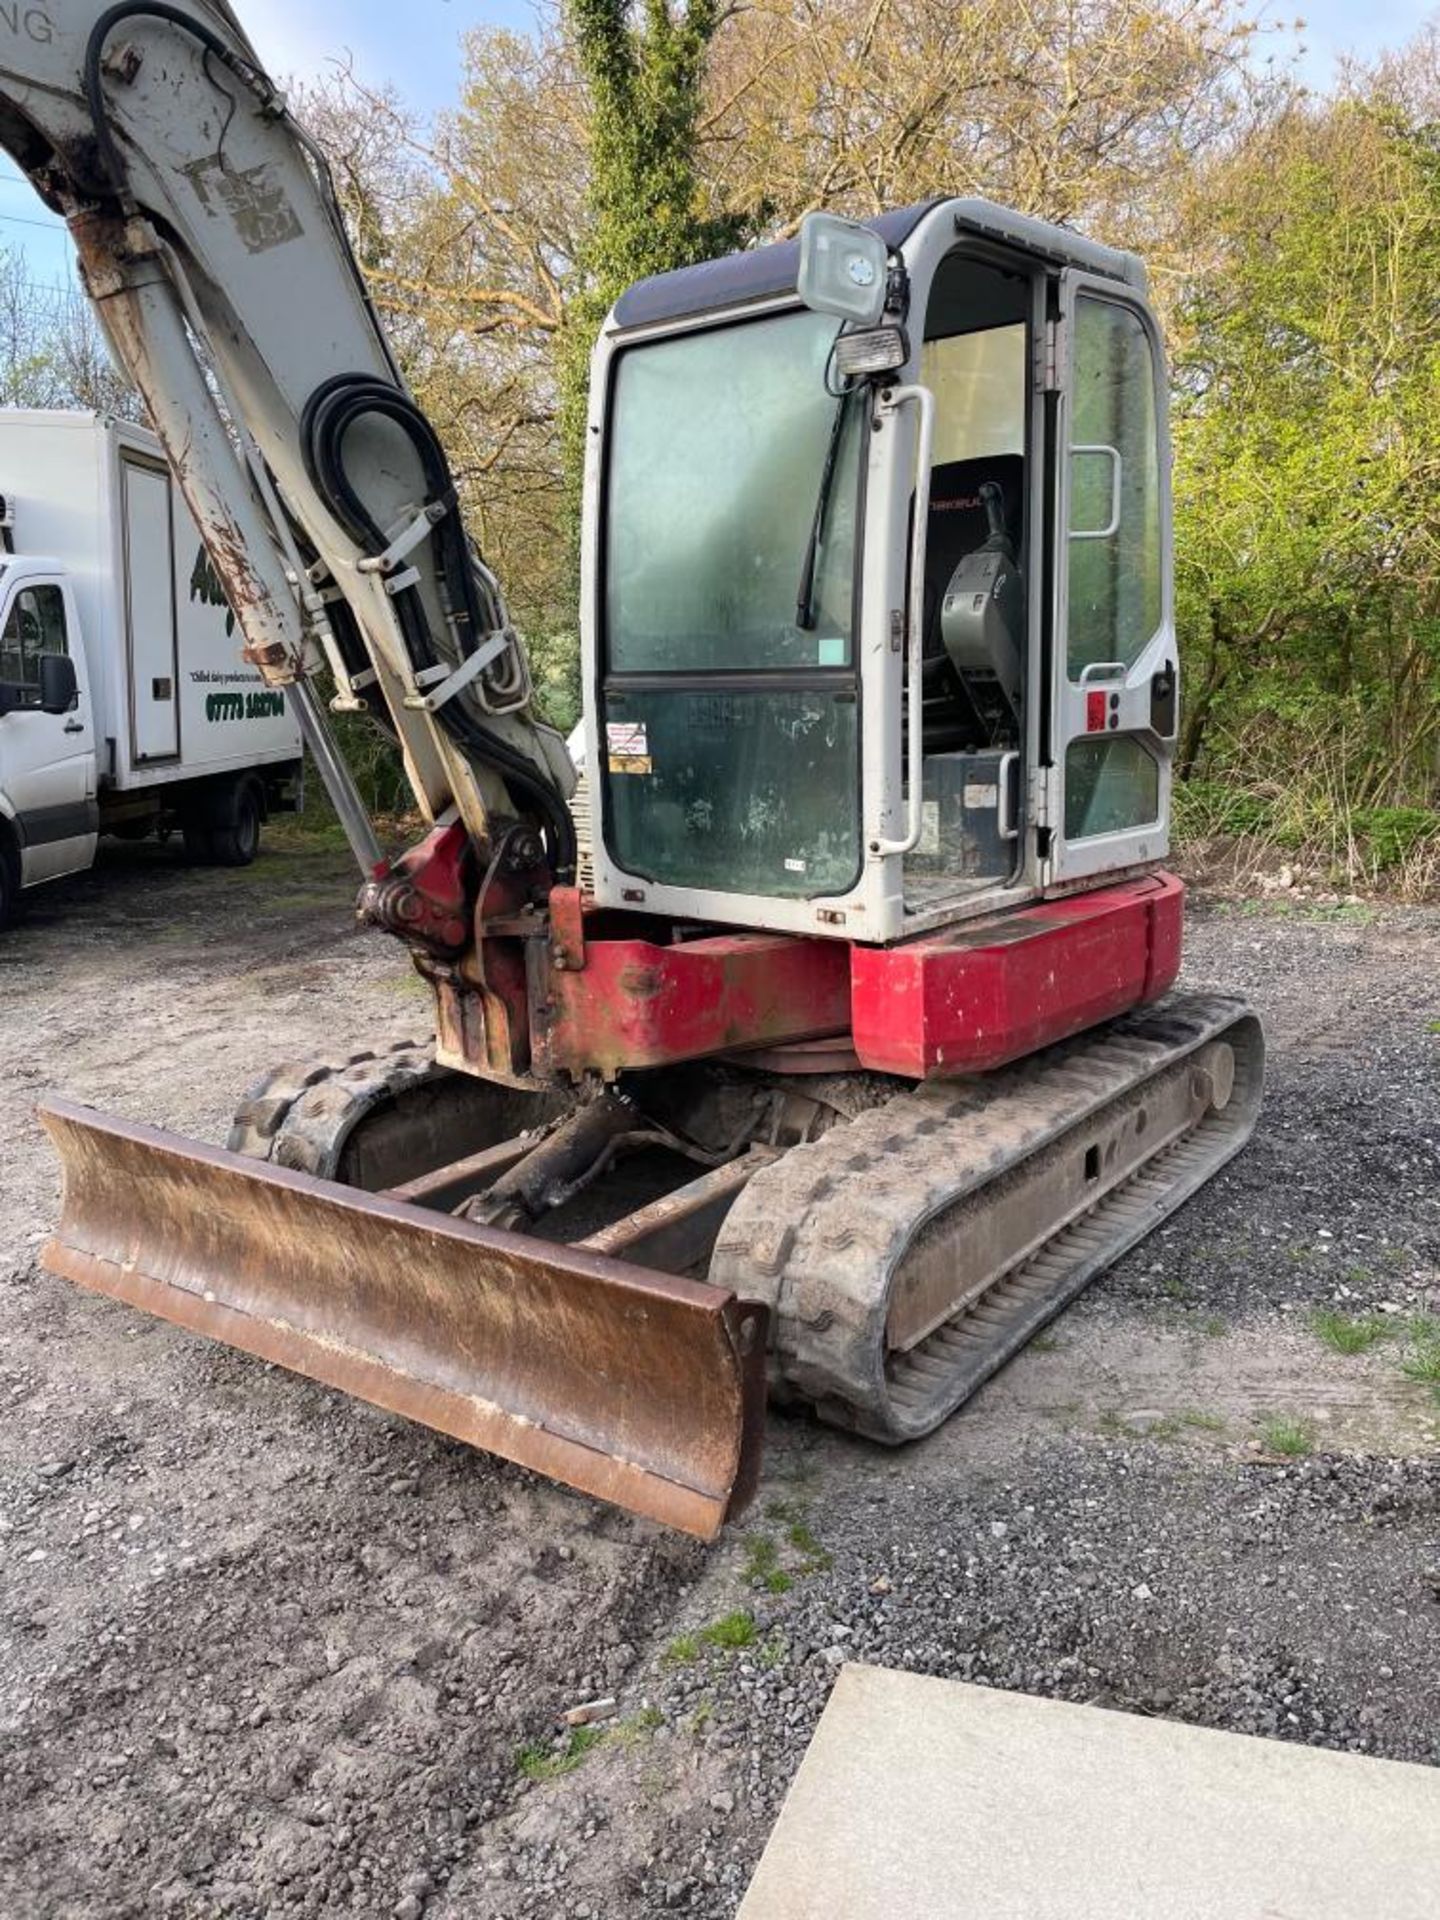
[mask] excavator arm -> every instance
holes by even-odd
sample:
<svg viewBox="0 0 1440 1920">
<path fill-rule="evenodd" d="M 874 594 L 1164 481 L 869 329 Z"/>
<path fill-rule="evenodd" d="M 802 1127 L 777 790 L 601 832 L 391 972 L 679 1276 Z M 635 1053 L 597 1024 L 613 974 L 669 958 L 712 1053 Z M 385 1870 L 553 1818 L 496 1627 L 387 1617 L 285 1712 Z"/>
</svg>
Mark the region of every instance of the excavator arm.
<svg viewBox="0 0 1440 1920">
<path fill-rule="evenodd" d="M 457 828 L 450 847 L 478 870 L 504 838 L 510 862 L 545 880 L 568 878 L 576 856 L 567 800 L 575 778 L 561 738 L 534 717 L 527 660 L 497 584 L 468 537 L 443 448 L 409 392 L 349 246 L 324 156 L 294 119 L 224 0 L 123 0 L 107 7 L 78 4 L 0 24 L 0 142 L 71 230 L 85 283 L 118 359 L 137 385 L 243 630 L 246 657 L 271 684 L 290 688 L 313 756 L 367 879 L 370 916 L 405 933 L 368 816 L 334 744 L 313 676 L 328 667 L 337 710 L 366 710 L 397 739 L 417 802 L 429 822 Z"/>
</svg>

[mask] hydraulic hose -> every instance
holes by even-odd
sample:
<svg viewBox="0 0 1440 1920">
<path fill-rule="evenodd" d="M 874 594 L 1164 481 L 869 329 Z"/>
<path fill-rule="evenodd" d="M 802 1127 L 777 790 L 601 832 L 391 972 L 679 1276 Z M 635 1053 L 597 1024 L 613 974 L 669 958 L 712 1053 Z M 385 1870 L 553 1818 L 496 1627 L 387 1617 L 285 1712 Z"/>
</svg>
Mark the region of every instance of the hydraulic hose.
<svg viewBox="0 0 1440 1920">
<path fill-rule="evenodd" d="M 96 20 L 87 41 L 82 77 L 82 87 L 93 125 L 97 144 L 111 182 L 117 193 L 125 194 L 126 169 L 105 110 L 101 66 L 105 44 L 114 28 L 125 20 L 142 16 L 168 22 L 189 34 L 265 103 L 279 100 L 278 91 L 261 68 L 238 53 L 203 21 L 164 0 L 119 0 Z"/>
<path fill-rule="evenodd" d="M 503 614 L 474 563 L 457 509 L 456 492 L 446 456 L 432 425 L 407 394 L 380 378 L 362 374 L 343 374 L 326 379 L 308 398 L 300 423 L 301 451 L 311 483 L 352 539 L 372 557 L 383 552 L 388 541 L 346 473 L 342 448 L 346 433 L 362 416 L 379 416 L 403 430 L 419 460 L 430 501 L 448 509 L 429 535 L 454 620 L 462 658 L 503 622 Z M 574 824 L 563 795 L 520 753 L 506 745 L 455 702 L 440 708 L 435 716 L 469 756 L 498 774 L 517 799 L 537 811 L 549 839 L 552 865 L 558 879 L 572 878 L 577 858 Z M 393 601 L 413 666 L 418 670 L 437 664 L 438 656 L 418 592 L 412 588 L 397 592 Z"/>
</svg>

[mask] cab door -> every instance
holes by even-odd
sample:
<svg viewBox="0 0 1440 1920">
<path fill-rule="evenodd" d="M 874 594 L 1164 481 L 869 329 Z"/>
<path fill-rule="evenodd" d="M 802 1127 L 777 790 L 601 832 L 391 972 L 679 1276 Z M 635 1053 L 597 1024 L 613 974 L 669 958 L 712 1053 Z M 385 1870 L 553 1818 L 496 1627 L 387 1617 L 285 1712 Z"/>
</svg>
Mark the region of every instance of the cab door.
<svg viewBox="0 0 1440 1920">
<path fill-rule="evenodd" d="M 1168 851 L 1171 772 L 1178 703 L 1165 373 L 1159 334 L 1145 305 L 1116 282 L 1073 272 L 1061 277 L 1058 347 L 1061 374 L 1057 429 L 1050 806 L 1051 839 L 1046 881 L 1073 880 L 1163 858 Z"/>
<path fill-rule="evenodd" d="M 94 860 L 98 820 L 94 729 L 87 675 L 67 589 L 61 583 L 27 580 L 15 587 L 0 628 L 0 680 L 18 692 L 20 702 L 0 718 L 0 783 L 21 844 L 22 884 L 27 886 L 89 867 Z M 40 710 L 39 659 L 46 653 L 69 654 L 76 664 L 77 692 L 74 706 L 63 715 Z"/>
</svg>

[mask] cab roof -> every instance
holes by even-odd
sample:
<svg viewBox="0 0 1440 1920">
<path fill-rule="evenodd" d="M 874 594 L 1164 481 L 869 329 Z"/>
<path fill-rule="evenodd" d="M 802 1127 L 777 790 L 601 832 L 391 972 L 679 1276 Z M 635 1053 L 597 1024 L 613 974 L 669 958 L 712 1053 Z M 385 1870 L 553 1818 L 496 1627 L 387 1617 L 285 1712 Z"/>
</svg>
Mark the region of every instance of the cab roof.
<svg viewBox="0 0 1440 1920">
<path fill-rule="evenodd" d="M 612 324 L 622 330 L 704 314 L 796 292 L 799 264 L 799 240 L 795 239 L 746 250 L 639 281 L 624 292 L 613 309 Z M 981 198 L 936 198 L 878 215 L 862 223 L 882 236 L 891 249 L 898 252 L 927 217 L 938 212 L 951 215 L 957 239 L 968 235 L 1015 247 L 1050 264 L 1076 267 L 1145 290 L 1145 268 L 1136 255 L 1107 247 L 1071 230 L 1017 213 Z"/>
</svg>

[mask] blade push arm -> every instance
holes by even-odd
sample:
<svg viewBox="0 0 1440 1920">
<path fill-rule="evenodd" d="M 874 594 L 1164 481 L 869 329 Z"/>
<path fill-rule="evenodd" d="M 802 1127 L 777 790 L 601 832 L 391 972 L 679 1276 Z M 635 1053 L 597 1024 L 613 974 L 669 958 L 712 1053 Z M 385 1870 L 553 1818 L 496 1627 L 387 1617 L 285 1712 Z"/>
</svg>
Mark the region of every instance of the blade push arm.
<svg viewBox="0 0 1440 1920">
<path fill-rule="evenodd" d="M 374 867 L 376 845 L 307 677 L 324 664 L 333 671 L 337 707 L 370 710 L 397 736 L 415 797 L 430 821 L 458 818 L 483 852 L 517 821 L 542 834 L 551 872 L 565 877 L 575 854 L 566 800 L 574 778 L 560 737 L 532 716 L 528 667 L 496 582 L 469 542 L 439 438 L 411 398 L 348 245 L 323 157 L 294 119 L 222 0 L 124 0 L 108 7 L 69 0 L 43 43 L 17 33 L 0 38 L 0 141 L 72 230 L 85 283 L 117 354 L 138 387 L 234 608 L 251 661 L 270 683 L 294 688 L 303 726 L 363 866 Z"/>
</svg>

